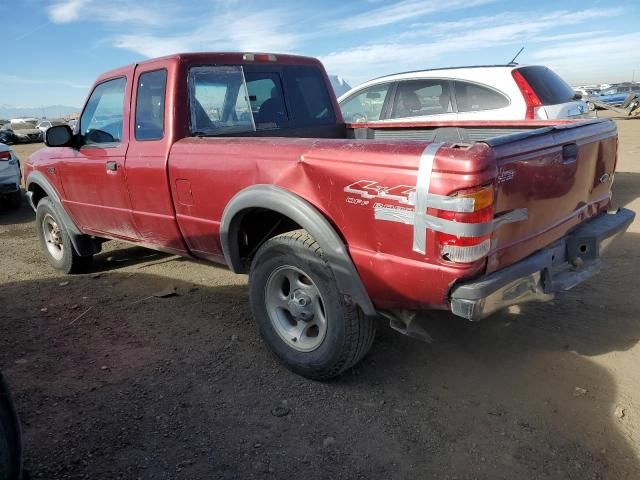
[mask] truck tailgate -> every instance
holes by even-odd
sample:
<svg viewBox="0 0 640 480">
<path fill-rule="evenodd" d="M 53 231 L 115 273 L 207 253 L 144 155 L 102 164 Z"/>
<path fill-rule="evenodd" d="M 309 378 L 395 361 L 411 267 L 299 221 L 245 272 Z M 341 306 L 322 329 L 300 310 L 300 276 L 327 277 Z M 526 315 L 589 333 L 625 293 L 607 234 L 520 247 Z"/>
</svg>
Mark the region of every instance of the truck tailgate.
<svg viewBox="0 0 640 480">
<path fill-rule="evenodd" d="M 610 203 L 610 194 L 617 155 L 617 136 L 615 124 L 609 120 L 594 120 L 585 122 L 543 128 L 529 132 L 519 133 L 487 140 L 495 152 L 498 171 L 496 183 L 496 217 L 517 209 L 527 209 L 528 220 L 503 225 L 494 232 L 492 247 L 487 266 L 487 273 L 506 267 L 560 238 L 582 222 L 606 210 Z"/>
</svg>

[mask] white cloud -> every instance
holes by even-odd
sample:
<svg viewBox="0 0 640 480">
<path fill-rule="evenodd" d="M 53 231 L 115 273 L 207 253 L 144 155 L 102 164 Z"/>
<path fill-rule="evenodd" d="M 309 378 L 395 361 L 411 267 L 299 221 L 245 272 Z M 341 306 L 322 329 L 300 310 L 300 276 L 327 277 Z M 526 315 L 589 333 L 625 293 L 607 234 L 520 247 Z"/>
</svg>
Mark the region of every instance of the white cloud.
<svg viewBox="0 0 640 480">
<path fill-rule="evenodd" d="M 36 85 L 57 85 L 69 88 L 85 90 L 89 89 L 90 83 L 82 84 L 75 81 L 71 81 L 47 78 L 42 79 L 30 77 L 25 77 L 7 74 L 0 74 L 0 84 Z"/>
<path fill-rule="evenodd" d="M 186 51 L 221 50 L 248 51 L 290 51 L 298 42 L 300 36 L 289 32 L 289 15 L 282 10 L 240 11 L 240 6 L 232 9 L 228 11 L 219 8 L 199 26 L 181 34 L 170 35 L 146 33 L 136 34 L 123 34 L 115 37 L 114 43 L 116 47 L 134 51 L 145 56 L 152 57 Z"/>
<path fill-rule="evenodd" d="M 357 30 L 378 27 L 392 24 L 413 18 L 421 17 L 432 13 L 462 9 L 466 9 L 496 1 L 497 0 L 450 0 L 446 2 L 434 0 L 403 0 L 398 2 L 389 4 L 333 23 L 333 26 L 341 30 Z"/>
<path fill-rule="evenodd" d="M 514 45 L 514 54 L 519 46 L 526 45 L 525 55 L 535 52 L 535 46 L 553 37 L 546 34 L 556 32 L 558 27 L 581 24 L 593 19 L 611 15 L 620 14 L 621 10 L 586 9 L 581 11 L 570 12 L 565 10 L 552 12 L 545 15 L 509 12 L 490 17 L 471 17 L 452 22 L 414 24 L 410 31 L 386 38 L 378 42 L 332 52 L 320 58 L 329 71 L 338 73 L 349 80 L 360 82 L 376 76 L 400 71 L 439 66 L 455 66 L 446 61 L 447 54 L 464 53 L 468 56 L 474 52 L 493 47 Z M 572 35 L 576 38 L 596 38 L 601 36 L 602 31 L 590 31 L 564 35 Z M 563 39 L 557 35 L 558 42 Z"/>
<path fill-rule="evenodd" d="M 86 6 L 89 0 L 62 0 L 64 1 L 59 1 L 48 8 L 49 15 L 52 21 L 56 23 L 68 23 L 79 19 L 81 9 Z"/>
<path fill-rule="evenodd" d="M 50 19 L 55 23 L 69 23 L 77 21 L 82 21 L 117 24 L 126 23 L 154 26 L 166 24 L 174 17 L 175 7 L 164 5 L 161 9 L 155 4 L 151 3 L 147 4 L 139 1 L 135 5 L 126 0 L 110 0 L 106 2 L 102 0 L 65 0 L 59 1 L 48 7 L 47 11 Z"/>
<path fill-rule="evenodd" d="M 640 31 L 628 34 L 601 36 L 570 41 L 547 47 L 533 53 L 533 57 L 537 62 L 546 64 L 556 71 L 569 82 L 574 84 L 599 82 L 603 80 L 602 75 L 606 72 L 608 81 L 630 81 L 635 66 L 640 65 L 640 50 L 634 47 L 640 44 Z"/>
</svg>

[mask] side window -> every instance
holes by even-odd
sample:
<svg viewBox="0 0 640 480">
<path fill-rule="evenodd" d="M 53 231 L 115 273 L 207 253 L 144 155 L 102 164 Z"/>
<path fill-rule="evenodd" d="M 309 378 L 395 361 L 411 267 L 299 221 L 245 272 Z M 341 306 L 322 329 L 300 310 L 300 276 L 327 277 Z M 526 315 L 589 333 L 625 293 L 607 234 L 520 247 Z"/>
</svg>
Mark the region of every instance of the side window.
<svg viewBox="0 0 640 480">
<path fill-rule="evenodd" d="M 103 145 L 116 144 L 120 143 L 122 138 L 124 103 L 126 78 L 117 78 L 99 84 L 91 94 L 80 120 L 80 132 L 84 145 L 92 145 L 96 144 Z"/>
<path fill-rule="evenodd" d="M 495 90 L 475 84 L 471 83 L 455 81 L 455 95 L 458 112 L 469 112 L 496 109 L 502 108 L 509 105 L 509 99 Z"/>
<path fill-rule="evenodd" d="M 224 66 L 219 67 L 194 67 L 189 70 L 190 111 L 191 115 L 191 133 L 196 134 L 219 135 L 254 131 L 253 117 L 251 113 L 251 107 L 246 89 L 242 68 L 234 66 Z"/>
<path fill-rule="evenodd" d="M 449 81 L 442 79 L 414 80 L 400 82 L 397 89 L 394 105 L 392 111 L 391 118 L 402 118 L 442 114 L 453 113 L 453 109 L 449 85 Z"/>
<path fill-rule="evenodd" d="M 138 79 L 136 101 L 135 124 L 135 138 L 138 140 L 158 140 L 163 138 L 164 134 L 164 115 L 165 91 L 167 74 L 167 70 L 158 70 L 141 74 Z"/>
<path fill-rule="evenodd" d="M 335 116 L 329 90 L 321 69 L 314 66 L 291 66 L 284 67 L 286 87 L 292 109 L 292 113 L 297 125 L 305 126 L 320 125 L 331 125 L 335 123 Z"/>
<path fill-rule="evenodd" d="M 387 83 L 366 88 L 355 95 L 345 100 L 340 106 L 345 121 L 349 123 L 356 123 L 374 121 L 380 120 L 382 111 L 387 94 L 391 84 Z"/>
<path fill-rule="evenodd" d="M 260 124 L 269 124 L 285 122 L 289 120 L 287 109 L 285 104 L 281 81 L 278 73 L 247 72 L 245 75 L 250 104 L 256 125 L 259 129 Z"/>
</svg>

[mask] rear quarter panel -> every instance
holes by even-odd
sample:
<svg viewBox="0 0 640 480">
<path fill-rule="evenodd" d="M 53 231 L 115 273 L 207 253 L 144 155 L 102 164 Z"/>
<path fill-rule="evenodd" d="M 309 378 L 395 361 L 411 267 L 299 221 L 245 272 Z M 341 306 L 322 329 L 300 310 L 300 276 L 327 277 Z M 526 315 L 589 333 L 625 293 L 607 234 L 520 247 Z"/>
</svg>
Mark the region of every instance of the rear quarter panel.
<svg viewBox="0 0 640 480">
<path fill-rule="evenodd" d="M 428 246 L 426 256 L 413 251 L 413 226 L 373 219 L 375 203 L 407 208 L 397 201 L 376 197 L 384 191 L 406 192 L 415 187 L 418 165 L 426 143 L 401 141 L 347 140 L 267 138 L 204 138 L 181 140 L 174 145 L 170 158 L 170 179 L 179 224 L 190 250 L 201 257 L 220 261 L 222 257 L 219 235 L 220 223 L 225 206 L 241 189 L 257 184 L 273 184 L 296 194 L 313 205 L 329 219 L 345 242 L 368 292 L 378 308 L 402 307 L 407 308 L 446 308 L 446 297 L 451 284 L 457 279 L 472 276 L 484 270 L 484 261 L 462 267 L 437 260 L 430 234 L 426 233 Z M 496 173 L 490 147 L 478 144 L 473 146 L 441 148 L 435 160 L 430 192 L 448 194 L 454 190 L 490 182 Z M 366 195 L 349 193 L 349 187 L 363 181 L 370 182 Z"/>
</svg>

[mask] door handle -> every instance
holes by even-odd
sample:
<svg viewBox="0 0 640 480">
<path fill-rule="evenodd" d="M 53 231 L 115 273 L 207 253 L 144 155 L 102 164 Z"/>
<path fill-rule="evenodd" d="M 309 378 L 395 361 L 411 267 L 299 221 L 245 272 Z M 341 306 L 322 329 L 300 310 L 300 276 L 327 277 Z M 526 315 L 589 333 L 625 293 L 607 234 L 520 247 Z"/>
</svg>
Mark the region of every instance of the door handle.
<svg viewBox="0 0 640 480">
<path fill-rule="evenodd" d="M 109 171 L 117 171 L 118 167 L 118 165 L 116 161 L 110 161 L 106 162 L 106 170 Z"/>
</svg>

